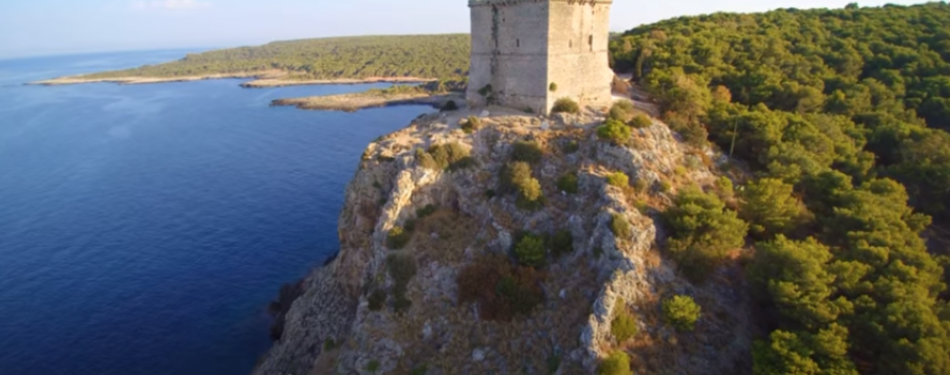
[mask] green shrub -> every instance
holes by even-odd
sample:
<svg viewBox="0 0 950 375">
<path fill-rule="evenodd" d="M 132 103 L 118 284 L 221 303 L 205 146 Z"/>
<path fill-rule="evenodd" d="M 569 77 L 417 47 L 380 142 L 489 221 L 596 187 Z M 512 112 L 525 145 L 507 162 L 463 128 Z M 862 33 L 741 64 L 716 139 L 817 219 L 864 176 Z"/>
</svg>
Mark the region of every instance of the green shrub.
<svg viewBox="0 0 950 375">
<path fill-rule="evenodd" d="M 387 267 L 390 276 L 394 281 L 393 289 L 394 305 L 395 311 L 400 312 L 406 311 L 411 306 L 411 302 L 406 296 L 407 289 L 409 281 L 417 274 L 417 267 L 415 258 L 407 254 L 390 254 L 387 258 Z"/>
<path fill-rule="evenodd" d="M 628 355 L 622 351 L 615 351 L 602 361 L 598 367 L 598 375 L 631 375 L 633 374 L 630 368 L 630 361 Z"/>
<path fill-rule="evenodd" d="M 551 82 L 549 86 L 549 91 L 553 92 L 557 91 L 558 87 L 557 83 Z"/>
<path fill-rule="evenodd" d="M 635 318 L 627 311 L 626 306 L 623 305 L 623 301 L 620 301 L 618 305 L 617 314 L 611 323 L 611 334 L 620 342 L 624 342 L 633 337 L 638 333 L 638 329 Z"/>
<path fill-rule="evenodd" d="M 646 115 L 642 114 L 638 114 L 629 121 L 629 125 L 634 128 L 644 128 L 649 127 L 653 125 L 653 121 Z"/>
<path fill-rule="evenodd" d="M 416 149 L 416 159 L 417 165 L 424 168 L 434 170 L 438 170 L 442 168 L 438 165 L 435 161 L 431 154 L 421 149 Z"/>
<path fill-rule="evenodd" d="M 551 110 L 552 113 L 570 113 L 575 114 L 580 112 L 580 108 L 578 104 L 573 100 L 569 98 L 562 98 L 557 100 L 556 100 Z"/>
<path fill-rule="evenodd" d="M 433 214 L 437 211 L 438 208 L 435 205 L 429 204 L 424 207 L 416 210 L 416 217 L 420 219 L 429 216 Z"/>
<path fill-rule="evenodd" d="M 561 357 L 556 354 L 551 354 L 547 359 L 547 363 L 548 373 L 553 375 L 557 373 L 561 363 Z"/>
<path fill-rule="evenodd" d="M 388 234 L 386 242 L 388 248 L 392 250 L 397 250 L 403 248 L 411 239 L 412 233 L 400 226 L 396 226 L 391 229 Z"/>
<path fill-rule="evenodd" d="M 616 120 L 607 120 L 604 125 L 599 126 L 596 131 L 599 138 L 610 141 L 616 145 L 622 145 L 631 137 L 631 128 Z"/>
<path fill-rule="evenodd" d="M 634 183 L 634 187 L 637 192 L 643 193 L 648 192 L 649 187 L 649 183 L 646 179 L 642 178 L 638 178 Z"/>
<path fill-rule="evenodd" d="M 513 162 L 506 165 L 503 169 L 501 179 L 501 189 L 505 192 L 516 192 L 518 195 L 517 204 L 519 208 L 526 209 L 536 209 L 544 205 L 544 200 L 540 182 L 531 176 L 531 167 L 525 162 Z"/>
<path fill-rule="evenodd" d="M 440 111 L 444 112 L 447 111 L 455 111 L 459 109 L 456 102 L 454 100 L 450 100 L 445 103 L 441 107 Z"/>
<path fill-rule="evenodd" d="M 572 154 L 580 150 L 580 145 L 578 141 L 574 140 L 570 140 L 562 144 L 562 151 L 566 154 Z"/>
<path fill-rule="evenodd" d="M 481 96 L 485 97 L 490 96 L 490 95 L 493 91 L 493 89 L 491 85 L 490 84 L 485 86 L 478 90 L 478 92 Z"/>
<path fill-rule="evenodd" d="M 576 194 L 579 190 L 578 177 L 576 173 L 572 172 L 564 175 L 558 179 L 557 184 L 558 189 L 566 193 L 572 194 Z"/>
<path fill-rule="evenodd" d="M 549 237 L 549 242 L 548 247 L 554 256 L 559 256 L 573 252 L 573 236 L 569 230 L 559 230 L 554 235 Z"/>
<path fill-rule="evenodd" d="M 477 117 L 473 116 L 469 116 L 466 121 L 462 123 L 460 127 L 466 134 L 470 134 L 479 129 L 480 127 L 480 121 Z"/>
<path fill-rule="evenodd" d="M 624 100 L 614 102 L 610 109 L 608 113 L 607 118 L 608 119 L 616 120 L 621 122 L 626 123 L 631 120 L 634 116 L 634 106 L 632 102 Z"/>
<path fill-rule="evenodd" d="M 611 223 L 611 229 L 615 236 L 620 239 L 629 239 L 633 235 L 632 231 L 632 227 L 627 218 L 623 215 L 619 213 L 613 213 Z"/>
<path fill-rule="evenodd" d="M 701 307 L 689 296 L 678 295 L 663 301 L 662 306 L 663 316 L 665 321 L 681 332 L 694 330 L 696 321 L 700 318 L 701 312 Z"/>
<path fill-rule="evenodd" d="M 324 340 L 323 347 L 323 351 L 325 352 L 334 350 L 336 346 L 335 341 L 331 338 L 327 338 Z"/>
<path fill-rule="evenodd" d="M 538 267 L 543 265 L 545 257 L 545 248 L 543 239 L 539 236 L 528 234 L 524 234 L 518 241 L 515 246 L 514 251 L 516 257 L 521 264 L 533 267 Z"/>
<path fill-rule="evenodd" d="M 416 367 L 412 369 L 411 375 L 426 375 L 428 371 L 427 367 L 428 366 L 424 364 Z"/>
<path fill-rule="evenodd" d="M 619 171 L 609 174 L 607 177 L 607 183 L 612 186 L 619 187 L 623 188 L 629 186 L 629 177 L 624 173 Z"/>
<path fill-rule="evenodd" d="M 381 365 L 379 361 L 377 360 L 373 360 L 369 361 L 366 367 L 366 370 L 370 372 L 374 372 L 378 371 Z"/>
<path fill-rule="evenodd" d="M 455 170 L 469 167 L 474 165 L 474 159 L 471 158 L 468 149 L 458 143 L 448 143 L 446 144 L 434 145 L 426 152 L 421 153 L 417 150 L 416 154 L 419 165 L 426 168 L 436 170 Z M 426 153 L 430 157 L 425 157 Z"/>
<path fill-rule="evenodd" d="M 661 180 L 663 181 L 659 181 L 659 191 L 662 192 L 670 192 L 672 188 L 672 183 L 666 180 Z"/>
<path fill-rule="evenodd" d="M 535 164 L 541 161 L 543 151 L 537 142 L 517 141 L 519 142 L 514 143 L 511 158 L 514 161 L 526 162 L 531 164 Z"/>
<path fill-rule="evenodd" d="M 384 304 L 387 297 L 386 293 L 381 289 L 374 289 L 372 293 L 368 297 L 368 306 L 371 311 L 377 311 L 381 310 Z"/>
</svg>

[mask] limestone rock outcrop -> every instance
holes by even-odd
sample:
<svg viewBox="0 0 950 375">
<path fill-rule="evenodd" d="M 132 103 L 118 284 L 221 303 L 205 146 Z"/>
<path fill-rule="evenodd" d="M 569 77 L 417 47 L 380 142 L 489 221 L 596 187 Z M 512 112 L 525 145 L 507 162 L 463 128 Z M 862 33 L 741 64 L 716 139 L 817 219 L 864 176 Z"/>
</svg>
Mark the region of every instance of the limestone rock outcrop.
<svg viewBox="0 0 950 375">
<path fill-rule="evenodd" d="M 281 338 L 261 360 L 254 374 L 267 375 L 351 374 L 594 374 L 599 360 L 614 350 L 626 350 L 637 373 L 677 374 L 750 373 L 751 328 L 744 328 L 752 313 L 736 269 L 726 266 L 704 285 L 693 285 L 680 276 L 660 250 L 663 236 L 658 214 L 679 186 L 711 184 L 717 167 L 710 153 L 688 150 L 662 122 L 634 131 L 629 143 L 617 146 L 597 138 L 595 128 L 603 122 L 602 113 L 558 114 L 544 118 L 492 107 L 485 113 L 458 111 L 420 116 L 408 127 L 370 144 L 349 187 L 339 222 L 340 254 L 333 261 L 309 275 L 303 282 L 304 291 L 287 312 Z M 478 304 L 460 302 L 456 281 L 460 270 L 489 253 L 508 257 L 519 233 L 551 234 L 568 230 L 573 240 L 571 253 L 549 257 L 544 268 L 543 301 L 528 314 L 506 321 L 481 319 Z M 500 172 L 511 157 L 513 144 L 520 141 L 535 142 L 544 152 L 532 169 L 543 190 L 545 205 L 538 209 L 521 209 L 515 196 L 498 190 Z M 659 302 L 671 293 L 692 295 L 704 310 L 695 332 L 679 333 L 661 322 Z M 457 144 L 468 151 L 470 159 L 464 167 L 442 170 L 423 167 L 419 156 L 433 145 Z M 628 342 L 617 342 L 609 328 L 620 303 L 634 313 L 640 333 Z M 409 282 L 402 286 L 387 269 L 387 258 L 395 254 L 411 257 L 416 266 Z M 411 229 L 409 241 L 400 250 L 390 249 L 389 232 L 395 227 Z M 625 188 L 607 185 L 605 176 L 620 170 L 636 182 Z M 577 193 L 559 191 L 556 180 L 572 172 L 577 174 Z M 610 226 L 618 215 L 631 223 L 629 236 L 618 238 Z M 470 115 L 479 116 L 477 128 L 468 133 L 460 128 Z"/>
</svg>

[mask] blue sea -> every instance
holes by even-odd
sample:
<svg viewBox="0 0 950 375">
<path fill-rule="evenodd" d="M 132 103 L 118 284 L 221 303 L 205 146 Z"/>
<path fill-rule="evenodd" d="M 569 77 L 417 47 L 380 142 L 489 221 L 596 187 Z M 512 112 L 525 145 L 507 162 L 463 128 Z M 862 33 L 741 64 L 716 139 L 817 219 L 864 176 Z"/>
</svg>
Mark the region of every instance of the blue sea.
<svg viewBox="0 0 950 375">
<path fill-rule="evenodd" d="M 66 56 L 0 61 L 0 374 L 18 375 L 247 374 L 270 345 L 266 308 L 282 284 L 297 280 L 338 250 L 336 221 L 342 205 L 345 186 L 354 173 L 365 145 L 379 136 L 404 127 L 414 118 L 433 109 L 417 106 L 383 108 L 352 113 L 316 112 L 269 106 L 271 99 L 358 91 L 387 85 L 310 86 L 267 89 L 240 89 L 241 79 L 131 86 L 100 84 L 54 87 L 24 86 L 26 82 L 65 75 L 131 67 L 177 59 L 190 50 Z"/>
</svg>

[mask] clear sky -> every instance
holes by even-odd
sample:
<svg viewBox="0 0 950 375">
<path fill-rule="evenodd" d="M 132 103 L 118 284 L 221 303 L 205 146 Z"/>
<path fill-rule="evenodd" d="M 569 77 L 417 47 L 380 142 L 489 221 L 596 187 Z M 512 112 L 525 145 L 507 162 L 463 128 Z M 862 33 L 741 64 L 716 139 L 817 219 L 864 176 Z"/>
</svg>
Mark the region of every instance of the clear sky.
<svg viewBox="0 0 950 375">
<path fill-rule="evenodd" d="M 213 48 L 261 44 L 269 41 L 345 35 L 469 32 L 467 0 L 209 0 L 0 0 L 0 58 L 88 52 L 183 48 Z M 853 0 L 614 0 L 611 30 L 622 31 L 638 25 L 677 16 L 709 13 L 719 11 L 746 12 L 791 7 L 803 9 L 820 7 L 833 8 L 842 7 Z M 878 6 L 886 3 L 909 4 L 924 2 L 909 0 L 857 1 L 861 6 Z"/>
</svg>

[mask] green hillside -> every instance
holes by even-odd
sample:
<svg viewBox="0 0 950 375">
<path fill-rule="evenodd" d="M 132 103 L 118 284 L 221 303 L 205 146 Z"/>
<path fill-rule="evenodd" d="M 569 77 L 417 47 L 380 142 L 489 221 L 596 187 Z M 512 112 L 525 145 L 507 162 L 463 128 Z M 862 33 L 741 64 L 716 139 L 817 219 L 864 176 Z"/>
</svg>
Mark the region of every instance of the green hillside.
<svg viewBox="0 0 950 375">
<path fill-rule="evenodd" d="M 617 71 L 628 72 L 659 101 L 665 120 L 695 146 L 710 142 L 748 163 L 756 178 L 737 192 L 739 216 L 750 223 L 756 248 L 748 269 L 753 295 L 761 302 L 770 336 L 762 338 L 753 351 L 756 374 L 950 374 L 950 312 L 946 289 L 946 248 L 935 244 L 929 251 L 921 235 L 933 218 L 943 224 L 950 218 L 950 109 L 950 4 L 932 3 L 923 5 L 827 10 L 786 9 L 757 14 L 719 14 L 678 18 L 636 28 L 611 42 L 611 59 Z M 702 237 L 676 233 L 697 241 L 679 245 L 686 254 L 707 252 Z M 676 203 L 689 213 L 698 208 L 682 198 Z"/>
<path fill-rule="evenodd" d="M 470 42 L 468 34 L 442 35 L 362 36 L 313 39 L 277 42 L 255 47 L 246 47 L 227 49 L 189 55 L 178 61 L 126 70 L 93 74 L 86 78 L 141 77 L 172 77 L 255 72 L 278 70 L 290 73 L 292 79 L 324 79 L 385 77 L 457 78 L 466 76 L 468 71 Z"/>
</svg>

